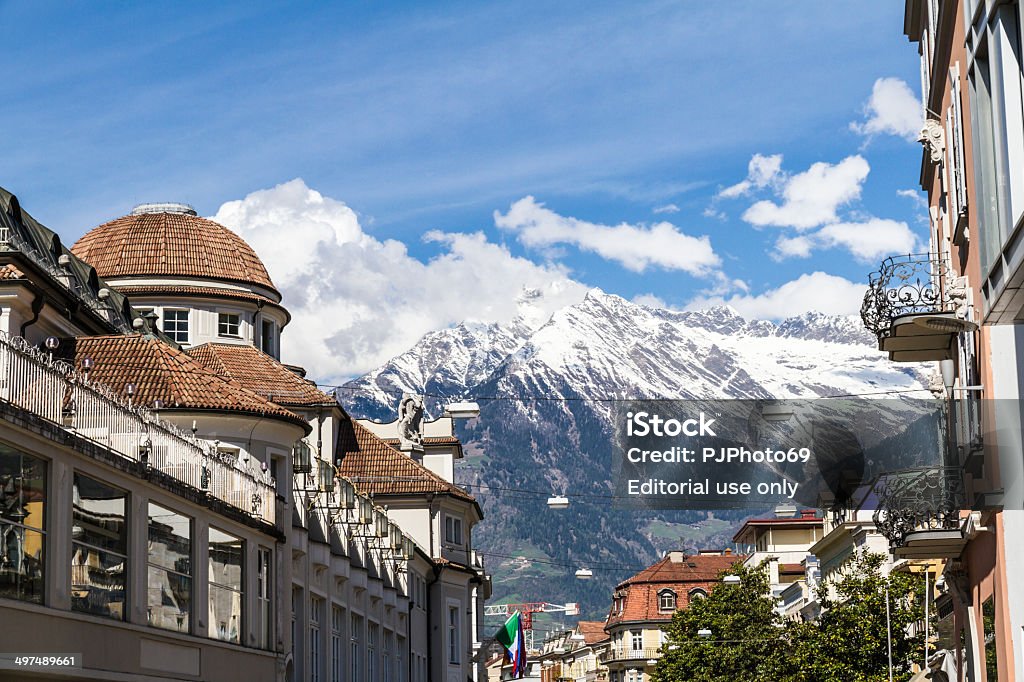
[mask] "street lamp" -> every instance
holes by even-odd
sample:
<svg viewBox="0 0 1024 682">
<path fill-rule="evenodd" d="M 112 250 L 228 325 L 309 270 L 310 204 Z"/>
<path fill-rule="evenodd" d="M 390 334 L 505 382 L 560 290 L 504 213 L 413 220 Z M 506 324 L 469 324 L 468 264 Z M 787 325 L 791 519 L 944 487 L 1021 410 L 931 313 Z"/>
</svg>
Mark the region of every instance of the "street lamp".
<svg viewBox="0 0 1024 682">
<path fill-rule="evenodd" d="M 722 580 L 723 584 L 730 585 L 740 585 L 742 581 L 740 577 L 736 575 L 727 575 Z"/>
<path fill-rule="evenodd" d="M 593 570 L 586 568 L 579 568 L 575 573 L 575 578 L 582 580 L 590 580 L 593 576 Z"/>
<path fill-rule="evenodd" d="M 712 635 L 712 630 L 704 628 L 697 631 L 697 636 L 703 639 L 709 639 Z"/>
</svg>

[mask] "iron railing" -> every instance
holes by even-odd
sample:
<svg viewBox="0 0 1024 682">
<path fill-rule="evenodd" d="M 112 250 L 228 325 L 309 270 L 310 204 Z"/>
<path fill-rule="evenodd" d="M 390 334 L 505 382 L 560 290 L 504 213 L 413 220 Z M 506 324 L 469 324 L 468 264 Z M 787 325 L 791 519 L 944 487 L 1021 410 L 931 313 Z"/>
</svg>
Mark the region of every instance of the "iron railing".
<svg viewBox="0 0 1024 682">
<path fill-rule="evenodd" d="M 949 271 L 946 263 L 930 254 L 919 254 L 891 257 L 883 260 L 878 271 L 869 277 L 869 287 L 864 297 L 861 309 L 861 318 L 865 327 L 877 336 L 884 336 L 888 334 L 893 320 L 901 316 L 911 314 L 949 312 L 954 310 L 955 306 L 943 287 L 943 283 Z"/>
<path fill-rule="evenodd" d="M 884 477 L 876 486 L 878 505 L 873 515 L 876 526 L 893 548 L 904 546 L 908 535 L 915 532 L 934 530 L 959 530 L 961 521 L 960 514 L 966 503 L 962 471 L 956 467 L 930 467 L 902 471 Z"/>
<path fill-rule="evenodd" d="M 660 648 L 651 648 L 635 649 L 628 647 L 612 647 L 598 655 L 600 660 L 605 663 L 616 661 L 624 661 L 653 660 L 658 659 L 662 656 L 662 652 Z"/>
<path fill-rule="evenodd" d="M 149 467 L 270 524 L 274 524 L 276 501 L 274 480 L 268 472 L 240 468 L 234 457 L 217 452 L 216 446 L 184 432 L 174 425 L 160 419 L 154 410 L 130 404 L 104 385 L 89 380 L 86 373 L 77 371 L 70 363 L 55 358 L 21 338 L 0 334 L 0 398 L 82 437 L 101 445 L 129 460 Z"/>
</svg>

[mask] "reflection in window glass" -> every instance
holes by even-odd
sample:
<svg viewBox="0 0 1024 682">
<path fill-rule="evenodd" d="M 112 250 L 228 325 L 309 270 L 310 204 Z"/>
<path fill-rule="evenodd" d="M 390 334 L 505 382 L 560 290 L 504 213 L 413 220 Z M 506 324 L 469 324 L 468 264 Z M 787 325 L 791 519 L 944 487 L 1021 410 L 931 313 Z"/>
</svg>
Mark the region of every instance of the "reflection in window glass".
<svg viewBox="0 0 1024 682">
<path fill-rule="evenodd" d="M 264 649 L 271 649 L 273 633 L 272 602 L 271 564 L 272 556 L 270 549 L 260 547 L 257 551 L 257 585 L 258 625 L 258 647 Z"/>
<path fill-rule="evenodd" d="M 998 682 L 999 678 L 996 633 L 997 633 L 995 608 L 993 598 L 989 597 L 982 605 L 985 664 L 987 682 Z"/>
<path fill-rule="evenodd" d="M 42 603 L 44 580 L 44 533 L 46 474 L 46 463 L 42 460 L 21 453 L 5 446 L 0 446 L 0 597 Z"/>
<path fill-rule="evenodd" d="M 156 504 L 150 503 L 148 511 L 149 540 L 148 545 L 149 560 L 147 589 L 148 599 L 147 611 L 149 625 L 182 632 L 189 632 L 192 594 L 191 543 L 191 519 Z"/>
<path fill-rule="evenodd" d="M 73 610 L 123 620 L 126 614 L 125 595 L 125 580 L 127 564 L 127 526 L 126 521 L 127 493 L 77 473 L 74 477 L 71 576 Z"/>
<path fill-rule="evenodd" d="M 237 643 L 241 643 L 243 587 L 242 563 L 244 554 L 244 543 L 241 539 L 212 527 L 209 530 L 209 613 L 211 636 L 217 639 Z"/>
</svg>

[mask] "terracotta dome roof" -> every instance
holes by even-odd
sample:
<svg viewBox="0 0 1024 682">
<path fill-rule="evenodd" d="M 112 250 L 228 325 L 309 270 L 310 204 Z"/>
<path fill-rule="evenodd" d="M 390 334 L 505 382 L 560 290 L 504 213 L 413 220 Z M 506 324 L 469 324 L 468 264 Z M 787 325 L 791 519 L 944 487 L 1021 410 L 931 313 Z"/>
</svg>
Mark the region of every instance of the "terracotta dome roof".
<svg viewBox="0 0 1024 682">
<path fill-rule="evenodd" d="M 71 247 L 72 253 L 94 267 L 102 279 L 142 276 L 165 276 L 207 278 L 252 283 L 276 290 L 262 262 L 251 247 L 235 233 L 220 224 L 196 215 L 194 210 L 185 205 L 155 204 L 136 207 L 131 214 L 108 222 L 89 231 Z"/>
</svg>

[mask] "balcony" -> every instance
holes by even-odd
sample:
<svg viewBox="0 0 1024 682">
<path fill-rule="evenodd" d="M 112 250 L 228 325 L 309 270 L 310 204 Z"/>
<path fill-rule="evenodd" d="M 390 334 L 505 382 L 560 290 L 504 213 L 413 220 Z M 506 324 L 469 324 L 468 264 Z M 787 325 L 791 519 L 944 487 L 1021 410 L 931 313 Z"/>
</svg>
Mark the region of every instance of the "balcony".
<svg viewBox="0 0 1024 682">
<path fill-rule="evenodd" d="M 611 647 L 600 654 L 599 658 L 602 663 L 606 664 L 618 662 L 630 662 L 656 660 L 662 656 L 662 651 L 658 648 L 635 649 L 626 647 Z"/>
<path fill-rule="evenodd" d="M 968 310 L 966 278 L 956 276 L 947 263 L 930 254 L 890 257 L 883 261 L 879 270 L 871 275 L 861 310 L 863 325 L 878 338 L 880 350 L 888 352 L 891 360 L 898 362 L 917 362 L 951 359 L 956 336 L 961 332 L 974 330 L 978 325 L 965 319 Z"/>
<path fill-rule="evenodd" d="M 949 559 L 959 557 L 969 537 L 961 518 L 961 510 L 966 505 L 962 470 L 954 467 L 930 467 L 899 472 L 886 476 L 875 485 L 878 504 L 873 516 L 876 527 L 889 542 L 891 551 L 897 558 L 914 559 Z"/>
<path fill-rule="evenodd" d="M 147 471 L 176 481 L 271 525 L 275 523 L 275 488 L 273 478 L 266 472 L 238 468 L 232 457 L 219 453 L 213 445 L 181 431 L 177 427 L 158 418 L 152 410 L 127 404 L 120 397 L 103 385 L 91 382 L 66 362 L 51 357 L 20 338 L 0 334 L 0 400 L 29 412 L 63 430 L 97 444 Z"/>
</svg>

